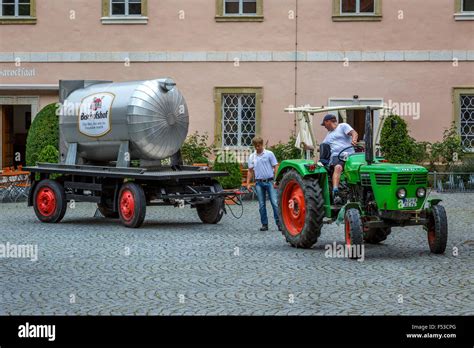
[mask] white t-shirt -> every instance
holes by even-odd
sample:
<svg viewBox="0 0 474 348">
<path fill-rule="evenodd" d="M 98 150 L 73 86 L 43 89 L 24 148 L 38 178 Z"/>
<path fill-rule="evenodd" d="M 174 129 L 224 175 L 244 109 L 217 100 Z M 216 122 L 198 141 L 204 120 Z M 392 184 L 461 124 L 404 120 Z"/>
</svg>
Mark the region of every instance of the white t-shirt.
<svg viewBox="0 0 474 348">
<path fill-rule="evenodd" d="M 348 147 L 352 146 L 352 138 L 349 134 L 353 129 L 349 124 L 345 123 L 340 123 L 333 131 L 329 131 L 325 138 L 323 142 L 329 144 L 331 149 L 331 162 L 338 156 L 341 151 Z M 351 149 L 345 150 L 350 154 L 355 152 L 353 147 L 349 148 Z"/>
<path fill-rule="evenodd" d="M 278 163 L 276 158 L 272 151 L 264 149 L 262 153 L 258 155 L 255 150 L 250 156 L 248 161 L 248 165 L 249 169 L 254 169 L 255 177 L 257 179 L 269 179 L 274 177 L 274 172 L 273 167 L 275 167 Z"/>
</svg>

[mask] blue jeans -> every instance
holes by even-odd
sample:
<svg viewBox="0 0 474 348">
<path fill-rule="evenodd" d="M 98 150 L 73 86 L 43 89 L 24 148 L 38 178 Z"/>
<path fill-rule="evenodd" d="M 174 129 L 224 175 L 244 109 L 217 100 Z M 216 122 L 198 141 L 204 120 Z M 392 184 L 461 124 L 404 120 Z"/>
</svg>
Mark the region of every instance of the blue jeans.
<svg viewBox="0 0 474 348">
<path fill-rule="evenodd" d="M 266 208 L 266 194 L 268 193 L 272 207 L 276 224 L 279 225 L 278 209 L 277 200 L 277 193 L 273 185 L 273 181 L 269 182 L 257 182 L 256 187 L 257 195 L 259 203 L 259 209 L 261 221 L 262 225 L 268 225 L 268 220 Z"/>
</svg>

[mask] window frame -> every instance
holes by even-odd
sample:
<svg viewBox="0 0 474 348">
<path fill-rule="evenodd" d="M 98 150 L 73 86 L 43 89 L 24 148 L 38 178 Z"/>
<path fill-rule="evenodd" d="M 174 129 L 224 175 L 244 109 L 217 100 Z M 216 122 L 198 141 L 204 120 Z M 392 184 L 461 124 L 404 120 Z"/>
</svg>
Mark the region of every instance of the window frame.
<svg viewBox="0 0 474 348">
<path fill-rule="evenodd" d="M 37 19 L 36 16 L 36 0 L 30 0 L 30 15 L 19 15 L 19 7 L 21 0 L 14 0 L 15 15 L 11 16 L 3 16 L 3 0 L 0 0 L 0 24 L 36 24 Z"/>
<path fill-rule="evenodd" d="M 139 14 L 129 14 L 129 10 L 130 0 L 121 0 L 125 5 L 125 14 L 114 15 L 112 11 L 113 1 L 115 0 L 110 0 L 109 3 L 109 13 L 111 17 L 124 17 L 122 16 L 130 17 L 128 16 L 137 17 L 142 17 L 142 13 Z M 143 1 L 144 0 L 141 0 L 141 6 L 143 7 Z M 143 8 L 140 9 L 142 10 L 143 13 Z"/>
<path fill-rule="evenodd" d="M 141 0 L 141 15 L 133 14 L 127 14 L 129 10 L 129 0 L 122 0 L 125 4 L 125 15 L 112 15 L 112 0 L 102 0 L 102 15 L 101 20 L 102 24 L 148 24 L 148 0 Z"/>
<path fill-rule="evenodd" d="M 474 86 L 468 86 L 466 87 L 454 87 L 452 95 L 453 95 L 453 119 L 457 128 L 458 134 L 462 139 L 461 126 L 461 99 L 460 101 L 462 95 L 472 95 L 474 98 Z M 465 153 L 470 154 L 474 154 L 474 147 L 464 150 Z"/>
<path fill-rule="evenodd" d="M 256 0 L 256 14 L 225 14 L 225 0 L 216 0 L 216 13 L 215 20 L 218 22 L 263 22 L 264 18 L 263 13 L 263 0 Z M 243 4 L 243 0 L 239 0 L 239 12 L 241 12 Z"/>
<path fill-rule="evenodd" d="M 343 1 L 341 0 L 340 3 L 340 14 L 345 16 L 346 15 L 360 15 L 375 15 L 375 4 L 376 0 L 372 0 L 374 1 L 374 11 L 372 12 L 360 12 L 360 1 L 362 0 L 355 0 L 356 2 L 356 11 L 355 13 L 349 12 L 343 12 L 342 7 L 342 3 Z"/>
<path fill-rule="evenodd" d="M 255 134 L 260 134 L 262 112 L 263 96 L 263 87 L 214 87 L 215 118 L 214 141 L 218 149 L 226 148 L 237 149 L 248 149 L 252 146 L 223 146 L 223 118 L 222 99 L 224 94 L 255 94 Z"/>
<path fill-rule="evenodd" d="M 356 11 L 358 10 L 359 12 L 354 13 L 346 12 L 342 12 L 342 0 L 333 0 L 333 11 L 332 20 L 335 21 L 382 21 L 382 0 L 374 0 L 374 12 L 360 12 L 360 4 L 360 0 L 356 0 Z"/>
</svg>

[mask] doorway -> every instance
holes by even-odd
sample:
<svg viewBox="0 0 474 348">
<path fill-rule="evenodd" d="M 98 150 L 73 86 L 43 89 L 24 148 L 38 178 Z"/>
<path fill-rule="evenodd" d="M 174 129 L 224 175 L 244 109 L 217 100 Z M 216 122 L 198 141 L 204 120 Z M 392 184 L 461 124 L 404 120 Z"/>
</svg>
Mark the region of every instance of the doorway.
<svg viewBox="0 0 474 348">
<path fill-rule="evenodd" d="M 366 111 L 364 110 L 351 110 L 347 111 L 347 123 L 351 125 L 354 130 L 358 133 L 360 141 L 364 140 L 365 130 L 365 117 Z M 372 110 L 372 127 L 373 129 L 374 121 L 374 113 Z"/>
<path fill-rule="evenodd" d="M 364 139 L 365 131 L 365 110 L 350 110 L 345 113 L 342 113 L 344 117 L 346 122 L 350 124 L 356 131 L 359 135 L 359 141 L 362 141 Z M 344 98 L 329 98 L 328 103 L 329 106 L 351 106 L 358 105 L 379 106 L 383 106 L 383 98 L 366 98 L 362 99 Z M 380 116 L 380 110 L 372 110 L 372 128 L 374 133 L 373 145 L 377 152 L 379 145 L 379 140 L 378 138 L 379 134 L 377 130 L 379 126 Z"/>
<path fill-rule="evenodd" d="M 22 165 L 26 165 L 26 144 L 27 134 L 31 124 L 31 105 L 1 105 L 1 114 L 2 130 L 1 134 L 2 150 L 2 168 Z"/>
</svg>

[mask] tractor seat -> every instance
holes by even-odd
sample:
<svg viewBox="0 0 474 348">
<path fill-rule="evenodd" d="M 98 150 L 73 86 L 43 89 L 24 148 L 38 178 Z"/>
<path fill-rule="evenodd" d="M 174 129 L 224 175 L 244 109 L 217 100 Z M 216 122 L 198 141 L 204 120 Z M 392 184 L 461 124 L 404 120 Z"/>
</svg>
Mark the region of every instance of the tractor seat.
<svg viewBox="0 0 474 348">
<path fill-rule="evenodd" d="M 320 160 L 319 160 L 325 167 L 328 166 L 329 166 L 331 154 L 331 149 L 329 144 L 325 143 L 321 143 L 320 146 Z"/>
</svg>

